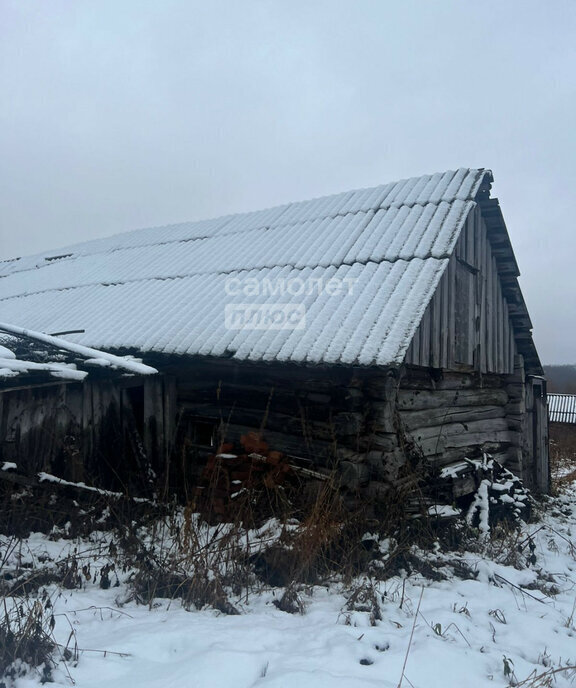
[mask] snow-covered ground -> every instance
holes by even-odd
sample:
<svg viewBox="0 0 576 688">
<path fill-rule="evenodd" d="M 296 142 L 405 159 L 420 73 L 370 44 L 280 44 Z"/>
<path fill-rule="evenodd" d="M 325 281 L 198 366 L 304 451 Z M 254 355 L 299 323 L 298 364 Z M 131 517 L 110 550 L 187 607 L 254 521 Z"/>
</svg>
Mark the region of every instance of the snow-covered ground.
<svg viewBox="0 0 576 688">
<path fill-rule="evenodd" d="M 231 600 L 243 614 L 229 617 L 211 609 L 186 611 L 178 600 L 157 599 L 150 607 L 129 600 L 128 573 L 118 572 L 120 586 L 100 589 L 98 576 L 83 577 L 82 589 L 69 590 L 48 586 L 55 616 L 54 634 L 61 645 L 79 649 L 78 659 L 60 663 L 53 676 L 56 683 L 84 688 L 161 688 L 292 688 L 355 688 L 397 686 L 420 688 L 483 688 L 512 685 L 564 687 L 576 683 L 574 671 L 550 673 L 553 669 L 576 663 L 576 547 L 573 535 L 576 529 L 576 485 L 546 505 L 541 521 L 527 525 L 516 541 L 523 551 L 510 551 L 511 540 L 504 545 L 486 545 L 485 553 L 431 554 L 447 579 L 436 581 L 408 572 L 383 582 L 359 580 L 351 587 L 336 583 L 299 590 L 305 606 L 304 614 L 287 614 L 272 604 L 283 592 L 271 589 Z M 6 571 L 15 564 L 62 558 L 70 549 L 91 547 L 87 542 L 55 540 L 35 533 L 5 558 Z M 363 585 L 377 594 L 382 618 L 371 625 L 370 612 L 348 609 L 350 596 Z M 466 564 L 476 577 L 465 580 L 453 574 L 455 562 Z M 38 674 L 16 679 L 16 688 L 39 686 Z M 9 540 L 0 538 L 5 554 Z M 502 562 L 516 558 L 516 567 Z"/>
</svg>

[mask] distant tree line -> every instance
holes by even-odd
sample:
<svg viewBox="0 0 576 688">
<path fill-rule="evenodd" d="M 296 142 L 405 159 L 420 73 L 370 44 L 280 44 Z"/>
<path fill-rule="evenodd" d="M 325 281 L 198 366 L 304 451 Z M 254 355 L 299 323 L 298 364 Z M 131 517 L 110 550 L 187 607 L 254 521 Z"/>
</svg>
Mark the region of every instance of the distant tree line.
<svg viewBox="0 0 576 688">
<path fill-rule="evenodd" d="M 544 371 L 548 381 L 548 392 L 557 393 L 576 394 L 576 365 L 545 365 Z"/>
</svg>

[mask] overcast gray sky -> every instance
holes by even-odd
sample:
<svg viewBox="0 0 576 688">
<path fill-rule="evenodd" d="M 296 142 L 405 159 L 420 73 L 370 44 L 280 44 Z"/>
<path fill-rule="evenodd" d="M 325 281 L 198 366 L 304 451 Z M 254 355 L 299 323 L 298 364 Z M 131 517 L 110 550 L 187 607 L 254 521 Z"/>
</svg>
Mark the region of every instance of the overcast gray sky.
<svg viewBox="0 0 576 688">
<path fill-rule="evenodd" d="M 573 204 L 576 181 L 576 0 L 241 0 L 0 0 L 0 258 L 27 254 L 125 230 L 244 211 L 458 167 L 489 167 L 495 174 L 494 192 L 500 199 L 522 274 L 521 280 L 542 362 L 576 362 L 576 245 Z"/>
</svg>

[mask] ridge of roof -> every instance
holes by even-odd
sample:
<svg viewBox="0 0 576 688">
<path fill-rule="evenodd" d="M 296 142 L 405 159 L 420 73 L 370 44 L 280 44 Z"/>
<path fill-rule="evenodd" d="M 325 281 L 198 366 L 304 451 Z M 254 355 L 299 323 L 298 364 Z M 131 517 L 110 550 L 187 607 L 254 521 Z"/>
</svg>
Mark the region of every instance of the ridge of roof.
<svg viewBox="0 0 576 688">
<path fill-rule="evenodd" d="M 367 207 L 374 207 L 371 203 L 372 199 L 381 196 L 380 202 L 375 208 L 385 210 L 395 207 L 435 204 L 442 202 L 474 200 L 486 183 L 493 180 L 491 171 L 483 168 L 460 168 L 456 170 L 407 178 L 374 187 L 363 188 L 274 206 L 260 210 L 236 213 L 191 221 L 133 229 L 104 237 L 76 243 L 26 256 L 0 260 L 0 278 L 4 275 L 40 267 L 38 260 L 49 262 L 64 260 L 78 256 L 131 248 L 134 244 L 124 243 L 124 239 L 143 237 L 151 233 L 150 241 L 135 244 L 142 246 L 200 240 L 216 235 L 227 236 L 272 224 L 276 227 L 296 225 L 305 221 L 307 207 L 314 206 L 318 207 L 317 217 L 335 217 L 358 212 Z M 200 234 L 194 233 L 194 228 L 205 231 Z M 94 247 L 95 251 L 82 251 Z M 160 241 L 157 235 L 166 238 Z"/>
</svg>

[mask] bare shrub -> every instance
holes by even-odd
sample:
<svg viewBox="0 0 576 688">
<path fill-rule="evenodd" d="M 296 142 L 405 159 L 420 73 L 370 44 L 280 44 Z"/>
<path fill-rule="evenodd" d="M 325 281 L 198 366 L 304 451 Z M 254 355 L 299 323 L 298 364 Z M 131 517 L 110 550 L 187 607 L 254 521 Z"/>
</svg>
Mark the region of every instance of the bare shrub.
<svg viewBox="0 0 576 688">
<path fill-rule="evenodd" d="M 52 681 L 52 672 L 57 663 L 56 656 L 57 646 L 52 633 L 55 623 L 49 598 L 46 594 L 40 599 L 26 600 L 13 598 L 9 603 L 5 597 L 2 601 L 2 609 L 0 617 L 0 688 L 9 688 L 19 678 L 33 672 L 38 675 L 42 683 Z"/>
<path fill-rule="evenodd" d="M 285 591 L 281 598 L 273 601 L 273 603 L 278 609 L 287 613 L 296 614 L 303 614 L 305 609 L 304 604 L 300 596 L 297 591 L 293 586 L 289 586 Z"/>
<path fill-rule="evenodd" d="M 229 599 L 229 591 L 239 595 L 245 591 L 250 582 L 250 573 L 246 551 L 246 531 L 233 524 L 208 525 L 189 507 L 182 508 L 174 505 L 162 518 L 157 520 L 146 529 L 134 527 L 120 539 L 120 556 L 124 557 L 123 566 L 133 570 L 130 579 L 136 601 L 150 605 L 155 598 L 180 599 L 186 608 L 193 607 L 200 609 L 208 606 L 227 614 L 239 613 Z"/>
<path fill-rule="evenodd" d="M 361 612 L 369 614 L 370 626 L 376 626 L 378 621 L 382 621 L 381 599 L 373 582 L 366 579 L 352 589 L 347 600 L 346 607 L 347 612 Z M 347 613 L 346 620 L 346 624 L 351 624 L 351 615 Z"/>
</svg>

